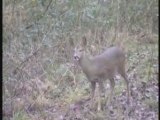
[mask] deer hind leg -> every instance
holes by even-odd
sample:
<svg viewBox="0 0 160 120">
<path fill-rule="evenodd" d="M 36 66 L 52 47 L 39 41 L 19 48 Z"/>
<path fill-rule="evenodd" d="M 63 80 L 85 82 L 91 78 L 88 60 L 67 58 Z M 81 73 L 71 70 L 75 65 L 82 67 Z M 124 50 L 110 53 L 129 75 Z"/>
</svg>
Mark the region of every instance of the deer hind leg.
<svg viewBox="0 0 160 120">
<path fill-rule="evenodd" d="M 109 81 L 110 79 L 110 84 L 111 90 L 109 100 L 109 102 L 110 104 L 113 99 L 114 90 L 115 84 L 114 78 L 110 78 Z"/>
<path fill-rule="evenodd" d="M 125 71 L 125 68 L 124 64 L 121 64 L 121 65 L 118 70 L 119 74 L 123 77 L 126 83 L 127 87 L 127 102 L 129 105 L 129 100 L 130 102 L 129 98 L 130 100 L 130 94 L 129 90 L 130 92 L 129 87 L 129 81 L 127 75 Z"/>
<path fill-rule="evenodd" d="M 96 82 L 91 82 L 91 98 L 95 98 L 94 97 L 95 92 Z"/>
<path fill-rule="evenodd" d="M 99 84 L 98 89 L 98 103 L 97 110 L 100 111 L 104 108 L 102 108 L 103 100 L 102 102 L 102 97 L 105 97 L 105 92 L 104 94 L 105 90 L 104 87 L 103 80 L 102 80 L 98 82 L 98 86 Z"/>
<path fill-rule="evenodd" d="M 96 82 L 91 82 L 91 96 L 90 94 L 91 100 L 91 108 L 93 105 L 95 92 Z"/>
</svg>

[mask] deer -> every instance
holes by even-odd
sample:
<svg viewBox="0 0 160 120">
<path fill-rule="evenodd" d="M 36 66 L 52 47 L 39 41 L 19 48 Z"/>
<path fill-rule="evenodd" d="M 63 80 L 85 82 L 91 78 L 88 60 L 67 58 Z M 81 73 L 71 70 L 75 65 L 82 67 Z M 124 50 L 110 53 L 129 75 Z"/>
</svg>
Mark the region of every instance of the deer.
<svg viewBox="0 0 160 120">
<path fill-rule="evenodd" d="M 86 76 L 88 80 L 91 84 L 91 95 L 92 103 L 94 97 L 96 85 L 97 83 L 99 86 L 99 93 L 102 94 L 103 94 L 104 90 L 104 86 L 103 82 L 108 79 L 109 79 L 110 83 L 110 97 L 109 101 L 113 100 L 112 99 L 115 85 L 115 81 L 114 78 L 117 73 L 121 75 L 124 79 L 127 87 L 127 103 L 129 103 L 129 95 L 130 97 L 129 90 L 129 82 L 125 69 L 125 64 L 126 64 L 125 60 L 126 60 L 124 51 L 119 47 L 118 46 L 114 46 L 106 49 L 101 54 L 90 57 L 86 54 L 85 49 L 85 48 L 87 44 L 87 40 L 83 38 L 81 44 L 79 44 L 74 48 L 74 52 L 73 57 L 76 62 L 78 62 L 78 63 L 81 68 L 83 72 Z M 98 108 L 101 109 L 101 108 L 102 107 Z"/>
</svg>

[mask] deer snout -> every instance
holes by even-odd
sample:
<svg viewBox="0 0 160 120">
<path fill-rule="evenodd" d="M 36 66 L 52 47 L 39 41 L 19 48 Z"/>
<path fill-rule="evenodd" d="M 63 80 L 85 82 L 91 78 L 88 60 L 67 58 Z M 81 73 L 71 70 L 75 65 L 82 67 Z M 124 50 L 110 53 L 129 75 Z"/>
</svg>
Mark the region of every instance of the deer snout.
<svg viewBox="0 0 160 120">
<path fill-rule="evenodd" d="M 79 61 L 80 58 L 79 57 L 75 55 L 74 58 L 76 61 Z"/>
</svg>

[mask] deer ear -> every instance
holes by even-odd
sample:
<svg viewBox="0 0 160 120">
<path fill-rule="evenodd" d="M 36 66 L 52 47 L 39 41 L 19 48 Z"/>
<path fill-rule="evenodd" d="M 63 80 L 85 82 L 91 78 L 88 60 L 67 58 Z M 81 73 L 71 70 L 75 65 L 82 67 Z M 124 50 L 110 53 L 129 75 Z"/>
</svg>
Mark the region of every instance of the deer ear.
<svg viewBox="0 0 160 120">
<path fill-rule="evenodd" d="M 87 45 L 87 41 L 85 36 L 83 36 L 82 39 L 82 45 L 85 46 Z"/>
</svg>

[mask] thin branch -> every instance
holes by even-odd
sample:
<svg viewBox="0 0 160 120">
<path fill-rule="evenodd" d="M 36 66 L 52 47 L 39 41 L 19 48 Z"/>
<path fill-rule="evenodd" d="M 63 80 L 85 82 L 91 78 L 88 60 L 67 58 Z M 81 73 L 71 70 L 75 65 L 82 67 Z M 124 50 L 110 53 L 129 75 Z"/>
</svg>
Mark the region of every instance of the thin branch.
<svg viewBox="0 0 160 120">
<path fill-rule="evenodd" d="M 43 48 L 41 47 L 45 47 L 43 45 L 40 47 L 30 55 L 27 57 L 26 58 L 26 59 L 19 64 L 13 71 L 12 73 L 15 74 L 17 74 L 17 70 L 18 70 L 22 69 L 24 64 L 29 61 L 32 57 L 37 55 L 37 53 Z M 60 44 L 55 44 L 57 45 L 53 46 L 53 48 L 56 47 L 60 46 L 58 45 Z"/>
<path fill-rule="evenodd" d="M 44 16 L 48 10 L 48 9 L 52 2 L 52 0 L 50 0 L 49 4 L 47 6 L 46 10 L 44 12 Z"/>
<path fill-rule="evenodd" d="M 48 10 L 48 9 L 52 2 L 52 0 L 50 0 L 50 1 L 45 10 L 42 16 L 44 16 Z M 34 24 L 35 23 L 31 24 L 27 26 L 26 25 L 26 29 L 27 29 L 31 28 Z M 40 20 L 41 19 L 43 18 L 41 17 L 37 19 L 38 20 L 34 22 L 36 22 Z"/>
<path fill-rule="evenodd" d="M 21 70 L 20 69 L 25 63 L 29 61 L 29 58 L 30 60 L 33 56 L 37 55 L 37 54 L 40 50 L 42 47 L 41 45 L 41 47 L 37 49 L 37 50 L 32 53 L 32 55 L 30 55 L 23 61 L 14 69 L 12 73 L 15 74 L 17 74 L 17 70 Z"/>
</svg>

